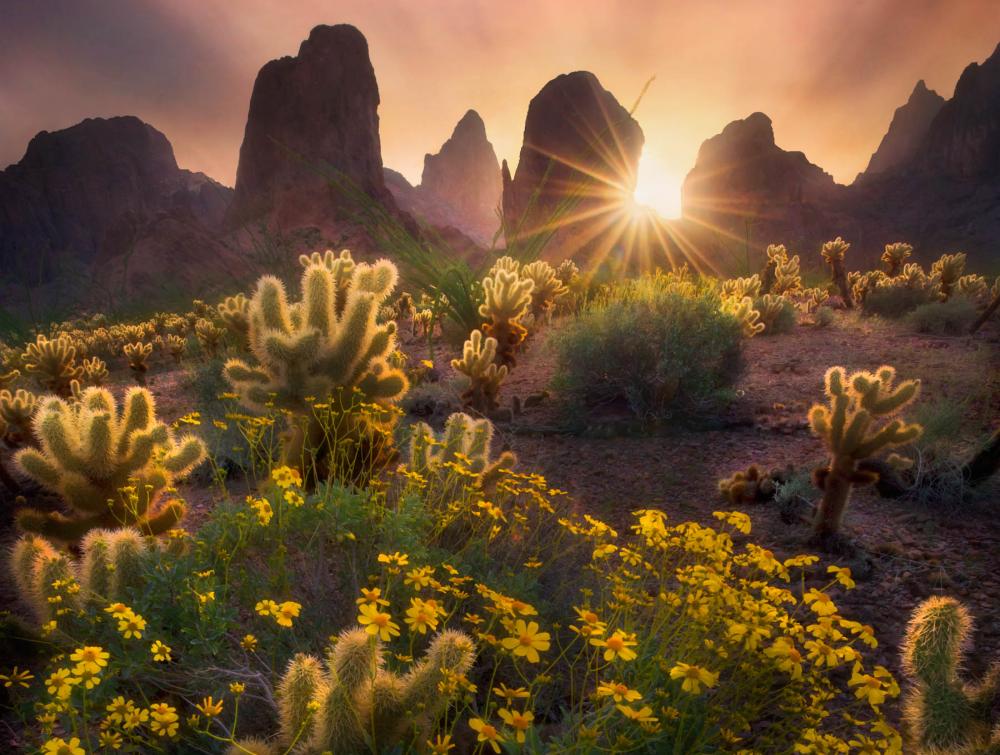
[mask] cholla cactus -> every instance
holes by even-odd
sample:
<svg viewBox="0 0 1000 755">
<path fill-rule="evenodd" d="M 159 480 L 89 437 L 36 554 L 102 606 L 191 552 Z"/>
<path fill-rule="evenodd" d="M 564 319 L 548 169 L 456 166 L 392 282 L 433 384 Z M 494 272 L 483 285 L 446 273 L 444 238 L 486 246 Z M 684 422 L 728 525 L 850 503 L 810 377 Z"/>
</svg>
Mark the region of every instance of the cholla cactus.
<svg viewBox="0 0 1000 755">
<path fill-rule="evenodd" d="M 770 293 L 776 295 L 791 295 L 802 291 L 802 282 L 800 274 L 800 260 L 798 254 L 788 258 L 787 254 L 784 258 L 775 260 L 774 275 L 774 281 L 770 288 Z"/>
<path fill-rule="evenodd" d="M 38 334 L 35 343 L 29 344 L 23 355 L 23 363 L 27 372 L 35 374 L 41 385 L 56 394 L 65 397 L 72 395 L 72 382 L 81 378 L 83 371 L 76 363 L 77 348 L 70 336 L 64 334 L 52 339 Z"/>
<path fill-rule="evenodd" d="M 38 400 L 35 394 L 24 389 L 17 389 L 16 391 L 0 390 L 0 440 L 12 447 L 16 447 L 24 445 L 32 439 L 32 420 Z"/>
<path fill-rule="evenodd" d="M 6 388 L 8 386 L 13 384 L 17 380 L 20 375 L 20 371 L 16 369 L 13 369 L 5 373 L 0 372 L 0 389 Z"/>
<path fill-rule="evenodd" d="M 775 270 L 779 262 L 786 261 L 788 256 L 786 246 L 778 244 L 770 244 L 765 251 L 766 262 L 761 279 L 762 286 L 761 291 L 764 293 L 769 293 L 776 279 Z"/>
<path fill-rule="evenodd" d="M 487 320 L 482 329 L 485 334 L 497 340 L 497 357 L 499 364 L 511 367 L 516 365 L 515 352 L 528 333 L 520 321 L 527 314 L 534 286 L 532 279 L 520 279 L 516 271 L 497 268 L 506 258 L 501 258 L 495 266 L 495 275 L 486 277 L 483 282 L 485 300 L 479 309 L 479 314 Z"/>
<path fill-rule="evenodd" d="M 16 453 L 15 462 L 22 471 L 43 486 L 60 495 L 72 512 L 71 517 L 24 507 L 16 513 L 21 529 L 65 542 L 76 542 L 92 529 L 133 526 L 145 534 L 158 534 L 174 527 L 184 514 L 184 504 L 177 500 L 161 503 L 160 497 L 176 478 L 188 473 L 203 460 L 207 452 L 201 440 L 190 434 L 177 439 L 166 425 L 156 419 L 154 399 L 146 388 L 132 388 L 126 393 L 121 414 L 109 390 L 93 387 L 84 390 L 75 406 L 59 398 L 42 399 L 34 417 L 33 429 L 42 449 L 26 448 Z"/>
<path fill-rule="evenodd" d="M 887 275 L 894 277 L 899 274 L 906 260 L 911 256 L 913 248 L 910 244 L 903 242 L 896 242 L 885 245 L 881 260 L 885 267 L 885 271 Z"/>
<path fill-rule="evenodd" d="M 487 277 L 495 278 L 497 273 L 501 271 L 511 273 L 520 274 L 521 267 L 520 262 L 510 256 L 502 256 L 496 260 L 487 275 Z"/>
<path fill-rule="evenodd" d="M 428 337 L 433 326 L 434 314 L 431 309 L 425 308 L 414 313 L 411 324 L 411 335 L 417 336 L 419 327 L 420 334 Z"/>
<path fill-rule="evenodd" d="M 817 511 L 814 531 L 818 539 L 838 535 L 848 503 L 852 485 L 876 482 L 877 475 L 859 469 L 859 463 L 884 451 L 916 440 L 923 433 L 920 424 L 909 424 L 899 417 L 900 412 L 919 396 L 919 380 L 906 380 L 895 386 L 895 368 L 883 365 L 873 373 L 861 371 L 846 376 L 843 367 L 831 367 L 825 375 L 825 389 L 829 402 L 828 406 L 817 404 L 810 409 L 808 417 L 812 432 L 823 440 L 831 457 L 828 466 L 815 471 L 814 482 L 824 493 Z M 900 464 L 899 456 L 889 456 L 890 463 Z"/>
<path fill-rule="evenodd" d="M 874 270 L 852 276 L 850 280 L 852 297 L 855 303 L 863 304 L 865 301 L 869 292 L 875 287 L 886 284 L 892 280 L 882 270 Z"/>
<path fill-rule="evenodd" d="M 509 368 L 505 365 L 498 366 L 496 362 L 497 340 L 491 337 L 484 338 L 481 331 L 473 330 L 464 344 L 462 358 L 451 360 L 452 369 L 467 376 L 469 383 L 462 395 L 463 405 L 482 414 L 487 414 L 500 406 L 497 399 L 500 386 L 508 374 Z"/>
<path fill-rule="evenodd" d="M 835 240 L 824 243 L 821 252 L 822 257 L 830 267 L 833 281 L 840 291 L 845 307 L 849 309 L 854 306 L 847 278 L 845 263 L 845 254 L 851 245 L 838 236 Z"/>
<path fill-rule="evenodd" d="M 221 328 L 212 320 L 205 318 L 200 318 L 195 322 L 194 331 L 197 339 L 204 353 L 211 358 L 217 356 L 222 339 L 225 334 L 225 330 Z"/>
<path fill-rule="evenodd" d="M 1000 724 L 991 731 L 991 710 L 995 701 L 1000 698 L 1000 664 L 994 662 L 983 681 L 978 686 L 963 682 L 959 675 L 963 653 L 971 644 L 972 620 L 966 608 L 954 598 L 933 596 L 918 607 L 910 620 L 903 645 L 903 669 L 915 684 L 907 698 L 904 711 L 904 720 L 920 753 L 966 753 L 986 755 L 1000 751 Z"/>
<path fill-rule="evenodd" d="M 475 644 L 465 633 L 449 630 L 443 631 L 432 640 L 424 658 L 405 675 L 398 676 L 384 668 L 385 660 L 381 645 L 360 628 L 343 631 L 328 652 L 325 667 L 318 658 L 301 654 L 294 657 L 278 685 L 280 731 L 277 740 L 284 751 L 294 743 L 296 752 L 312 754 L 326 751 L 351 752 L 365 748 L 365 742 L 376 743 L 380 752 L 395 748 L 406 749 L 403 743 L 424 741 L 433 725 L 451 702 L 456 693 L 448 693 L 442 685 L 447 679 L 465 674 L 471 667 L 475 654 Z"/>
<path fill-rule="evenodd" d="M 753 303 L 754 308 L 759 312 L 760 322 L 764 326 L 763 331 L 765 335 L 773 335 L 778 330 L 777 326 L 778 320 L 789 306 L 789 302 L 783 295 L 765 294 Z"/>
<path fill-rule="evenodd" d="M 124 344 L 123 351 L 128 361 L 128 365 L 136 380 L 141 385 L 145 385 L 145 375 L 148 370 L 147 360 L 151 356 L 153 347 L 151 343 L 135 342 L 137 343 Z"/>
<path fill-rule="evenodd" d="M 775 482 L 769 473 L 755 465 L 751 465 L 745 472 L 741 471 L 736 472 L 730 477 L 719 480 L 718 485 L 719 492 L 728 503 L 735 506 L 751 503 L 760 503 L 773 499 L 776 492 Z"/>
<path fill-rule="evenodd" d="M 760 276 L 757 274 L 747 277 L 740 277 L 727 280 L 722 283 L 721 295 L 725 298 L 731 298 L 740 301 L 745 297 L 749 297 L 755 299 L 760 296 L 761 289 L 762 285 Z"/>
<path fill-rule="evenodd" d="M 83 359 L 82 366 L 82 377 L 81 382 L 87 385 L 98 386 L 102 385 L 109 375 L 106 363 L 98 357 Z"/>
<path fill-rule="evenodd" d="M 181 359 L 185 352 L 187 344 L 187 340 L 179 335 L 169 334 L 164 337 L 164 345 L 166 350 L 171 356 L 176 364 L 180 365 Z"/>
<path fill-rule="evenodd" d="M 964 275 L 956 282 L 954 290 L 955 294 L 966 298 L 974 302 L 979 303 L 983 302 L 988 298 L 990 289 L 989 284 L 983 276 L 975 274 Z"/>
<path fill-rule="evenodd" d="M 446 495 L 459 491 L 468 482 L 462 474 L 456 474 L 455 464 L 463 471 L 474 475 L 474 485 L 479 488 L 489 487 L 503 470 L 511 469 L 518 461 L 513 453 L 505 451 L 495 460 L 491 459 L 492 442 L 494 429 L 489 419 L 475 419 L 464 413 L 453 413 L 446 421 L 443 434 L 438 438 L 430 426 L 421 422 L 412 426 L 408 470 L 418 473 L 426 480 L 436 480 L 435 490 L 444 490 Z"/>
<path fill-rule="evenodd" d="M 130 528 L 116 530 L 94 529 L 81 540 L 79 558 L 75 559 L 57 551 L 43 538 L 30 534 L 18 540 L 11 552 L 10 569 L 19 593 L 32 608 L 39 622 L 50 620 L 53 606 L 47 598 L 53 589 L 50 578 L 53 571 L 57 571 L 62 579 L 72 582 L 79 588 L 64 596 L 59 605 L 65 607 L 64 601 L 70 599 L 80 606 L 101 605 L 107 602 L 129 601 L 143 586 L 143 561 L 150 550 L 149 544 L 139 531 Z"/>
<path fill-rule="evenodd" d="M 765 330 L 765 323 L 759 322 L 760 312 L 754 308 L 753 302 L 749 296 L 745 296 L 741 299 L 731 298 L 724 298 L 720 308 L 722 312 L 732 315 L 739 323 L 744 337 L 751 338 Z"/>
<path fill-rule="evenodd" d="M 815 313 L 829 298 L 829 293 L 825 288 L 817 287 L 805 289 L 801 292 L 802 307 L 807 314 Z"/>
<path fill-rule="evenodd" d="M 389 365 L 388 357 L 395 349 L 396 323 L 377 324 L 378 307 L 388 298 L 397 280 L 397 268 L 386 259 L 373 264 L 354 264 L 347 251 L 336 257 L 331 254 L 303 258 L 302 301 L 290 304 L 281 281 L 269 275 L 260 279 L 250 303 L 249 345 L 259 367 L 234 358 L 225 363 L 224 374 L 245 405 L 262 411 L 271 406 L 290 411 L 289 425 L 282 439 L 282 462 L 323 480 L 326 476 L 330 442 L 322 422 L 310 403 L 315 400 L 354 401 L 353 391 L 360 391 L 367 401 L 388 410 L 408 389 L 405 373 Z M 379 467 L 392 456 L 391 424 L 396 417 L 387 411 L 377 427 L 371 414 L 352 414 L 351 440 Z M 309 459 L 316 467 L 306 470 Z"/>
<path fill-rule="evenodd" d="M 523 266 L 520 272 L 522 279 L 530 279 L 533 284 L 530 309 L 536 323 L 540 323 L 543 317 L 549 319 L 556 302 L 567 293 L 568 289 L 557 275 L 556 270 L 547 263 L 540 260 Z"/>
<path fill-rule="evenodd" d="M 242 293 L 224 299 L 217 307 L 219 315 L 227 329 L 234 337 L 241 348 L 246 348 L 249 330 L 249 301 Z"/>
<path fill-rule="evenodd" d="M 902 268 L 897 278 L 905 287 L 912 289 L 925 289 L 928 285 L 928 278 L 921 266 L 917 263 L 906 263 Z"/>
<path fill-rule="evenodd" d="M 942 301 L 948 301 L 964 271 L 966 263 L 966 253 L 957 253 L 955 254 L 945 254 L 932 264 L 930 272 L 932 279 L 939 289 L 939 296 Z"/>
</svg>

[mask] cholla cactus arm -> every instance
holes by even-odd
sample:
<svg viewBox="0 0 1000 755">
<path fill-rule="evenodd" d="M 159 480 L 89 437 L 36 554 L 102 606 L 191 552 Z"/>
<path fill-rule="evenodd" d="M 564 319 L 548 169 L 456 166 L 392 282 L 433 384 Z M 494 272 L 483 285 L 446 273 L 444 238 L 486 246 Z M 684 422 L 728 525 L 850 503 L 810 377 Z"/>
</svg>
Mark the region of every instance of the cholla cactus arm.
<svg viewBox="0 0 1000 755">
<path fill-rule="evenodd" d="M 324 698 L 328 692 L 328 681 L 321 661 L 313 656 L 298 653 L 291 660 L 277 687 L 277 695 L 280 729 L 279 741 L 287 748 L 295 742 L 309 740 L 315 727 L 314 712 L 310 708 L 314 701 Z"/>
<path fill-rule="evenodd" d="M 903 644 L 903 670 L 915 683 L 904 706 L 904 720 L 921 752 L 964 752 L 987 753 L 991 738 L 991 715 L 993 704 L 1000 693 L 1000 666 L 995 662 L 981 684 L 973 685 L 962 681 L 959 675 L 963 655 L 971 640 L 972 620 L 966 608 L 952 597 L 932 597 L 919 606 L 911 618 Z"/>
<path fill-rule="evenodd" d="M 147 534 L 156 534 L 175 525 L 185 509 L 178 501 L 159 506 L 156 499 L 175 477 L 190 470 L 205 458 L 205 445 L 194 436 L 186 436 L 177 442 L 167 427 L 156 419 L 152 395 L 144 388 L 130 388 L 123 400 L 123 412 L 119 415 L 111 392 L 93 387 L 82 392 L 78 403 L 72 406 L 58 398 L 45 399 L 35 415 L 34 430 L 41 443 L 41 449 L 25 448 L 14 457 L 17 465 L 37 482 L 59 494 L 74 513 L 71 517 L 23 509 L 17 515 L 22 528 L 69 542 L 77 540 L 94 527 L 134 526 Z"/>
<path fill-rule="evenodd" d="M 239 339 L 241 343 L 245 344 L 249 329 L 249 300 L 242 293 L 224 299 L 217 307 L 219 314 L 227 329 Z"/>
<path fill-rule="evenodd" d="M 486 276 L 495 278 L 498 272 L 502 271 L 506 273 L 510 273 L 519 274 L 521 266 L 517 260 L 510 256 L 505 255 L 497 259 Z"/>
<path fill-rule="evenodd" d="M 838 287 L 846 308 L 853 308 L 854 304 L 852 299 L 845 266 L 845 254 L 851 245 L 838 236 L 835 240 L 824 243 L 821 252 L 822 257 L 830 267 L 833 281 Z"/>
<path fill-rule="evenodd" d="M 732 298 L 724 298 L 721 307 L 722 311 L 734 317 L 739 324 L 744 337 L 751 338 L 765 330 L 765 323 L 759 322 L 760 312 L 754 308 L 753 302 L 749 296 L 745 296 L 739 300 Z"/>
<path fill-rule="evenodd" d="M 501 470 L 512 468 L 516 463 L 516 455 L 505 451 L 495 460 L 491 459 L 493 432 L 493 424 L 487 419 L 476 419 L 464 413 L 454 413 L 446 420 L 444 432 L 439 438 L 435 436 L 432 429 L 424 423 L 417 423 L 412 430 L 409 463 L 409 468 L 426 478 L 436 478 L 439 487 L 450 489 L 452 483 L 464 484 L 448 466 L 454 463 L 459 463 L 476 477 L 475 484 L 481 488 L 488 484 Z"/>
<path fill-rule="evenodd" d="M 828 467 L 818 470 L 815 480 L 823 492 L 815 524 L 815 535 L 820 538 L 836 535 L 839 531 L 853 485 L 876 481 L 870 473 L 859 471 L 859 462 L 890 449 L 913 441 L 922 434 L 922 426 L 907 423 L 896 415 L 916 398 L 921 384 L 916 380 L 908 380 L 894 386 L 895 368 L 883 366 L 873 373 L 855 372 L 848 379 L 842 367 L 832 367 L 826 372 L 825 383 L 828 405 L 815 404 L 808 413 L 812 432 L 823 440 L 831 456 Z"/>
<path fill-rule="evenodd" d="M 500 386 L 508 374 L 507 365 L 498 366 L 495 362 L 497 350 L 497 339 L 490 337 L 484 338 L 481 331 L 473 330 L 463 347 L 462 359 L 453 359 L 451 363 L 452 368 L 468 377 L 470 383 L 462 395 L 463 404 L 473 410 L 485 414 L 497 408 L 499 404 L 497 398 Z"/>
<path fill-rule="evenodd" d="M 82 381 L 86 384 L 97 386 L 102 385 L 109 375 L 106 363 L 101 359 L 97 357 L 84 359 L 82 363 Z"/>
<path fill-rule="evenodd" d="M 20 375 L 20 371 L 16 369 L 13 369 L 5 373 L 0 372 L 0 388 L 3 388 L 14 383 Z"/>
</svg>

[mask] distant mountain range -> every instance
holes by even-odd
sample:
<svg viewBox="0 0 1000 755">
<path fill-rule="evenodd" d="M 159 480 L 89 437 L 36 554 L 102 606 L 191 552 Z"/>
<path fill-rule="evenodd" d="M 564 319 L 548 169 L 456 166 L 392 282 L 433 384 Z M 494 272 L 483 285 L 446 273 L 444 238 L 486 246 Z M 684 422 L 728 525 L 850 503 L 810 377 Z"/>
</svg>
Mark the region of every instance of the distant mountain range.
<svg viewBox="0 0 1000 755">
<path fill-rule="evenodd" d="M 152 304 L 169 293 L 192 296 L 246 280 L 262 233 L 276 235 L 291 259 L 296 245 L 348 244 L 365 254 L 367 239 L 316 166 L 335 168 L 414 230 L 418 221 L 446 230 L 462 249 L 488 246 L 499 226 L 498 210 L 511 222 L 524 213 L 549 211 L 570 188 L 593 183 L 595 174 L 621 192 L 633 189 L 643 139 L 641 128 L 591 73 L 579 72 L 555 78 L 531 101 L 517 173 L 500 166 L 479 114 L 467 111 L 438 153 L 427 155 L 419 187 L 383 165 L 379 137 L 379 92 L 365 37 L 351 25 L 316 26 L 295 55 L 268 62 L 255 81 L 234 189 L 178 167 L 167 137 L 135 117 L 93 118 L 61 131 L 39 133 L 29 144 L 23 159 L 0 173 L 0 302 L 63 297 L 92 307 L 115 295 Z M 805 156 L 776 146 L 770 119 L 760 112 L 733 122 L 703 144 L 682 189 L 683 217 L 677 221 L 652 220 L 660 247 L 674 259 L 720 257 L 748 241 L 755 251 L 774 241 L 806 253 L 837 234 L 853 242 L 855 264 L 876 257 L 885 243 L 902 239 L 913 243 L 924 259 L 952 250 L 970 251 L 970 260 L 1000 258 L 1000 46 L 985 62 L 966 67 L 949 101 L 927 89 L 922 80 L 896 113 L 865 171 L 849 186 L 840 185 Z M 558 254 L 592 252 L 610 222 L 597 194 L 588 190 L 576 214 L 574 232 L 562 235 Z M 558 152 L 564 161 L 547 170 L 550 154 Z M 541 185 L 540 204 L 529 199 Z M 609 145 L 616 144 L 617 158 L 609 159 Z"/>
</svg>

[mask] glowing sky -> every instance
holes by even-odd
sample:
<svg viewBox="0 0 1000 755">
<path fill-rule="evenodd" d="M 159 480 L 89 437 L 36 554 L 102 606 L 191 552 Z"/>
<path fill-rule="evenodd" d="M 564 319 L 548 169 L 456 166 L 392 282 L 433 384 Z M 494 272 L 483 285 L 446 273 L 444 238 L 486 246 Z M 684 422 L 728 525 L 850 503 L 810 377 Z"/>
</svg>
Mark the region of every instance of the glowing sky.
<svg viewBox="0 0 1000 755">
<path fill-rule="evenodd" d="M 381 131 L 384 162 L 418 183 L 425 151 L 436 151 L 468 107 L 480 111 L 498 155 L 516 163 L 528 101 L 548 80 L 560 73 L 588 68 L 628 107 L 651 75 L 657 78 L 636 113 L 647 139 L 640 175 L 640 200 L 671 212 L 682 178 L 693 164 L 700 143 L 730 121 L 760 109 L 772 117 L 779 146 L 800 150 L 844 183 L 862 170 L 886 129 L 895 108 L 904 103 L 918 78 L 948 98 L 964 65 L 987 57 L 1000 41 L 1000 3 L 995 0 L 757 0 L 700 0 L 696 2 L 585 0 L 311 0 L 276 2 L 255 0 L 0 0 L 0 166 L 17 161 L 34 132 L 66 127 L 88 116 L 135 114 L 167 134 L 181 165 L 232 184 L 255 71 L 268 59 L 294 53 L 314 24 L 352 22 L 367 36 L 381 92 Z"/>
</svg>

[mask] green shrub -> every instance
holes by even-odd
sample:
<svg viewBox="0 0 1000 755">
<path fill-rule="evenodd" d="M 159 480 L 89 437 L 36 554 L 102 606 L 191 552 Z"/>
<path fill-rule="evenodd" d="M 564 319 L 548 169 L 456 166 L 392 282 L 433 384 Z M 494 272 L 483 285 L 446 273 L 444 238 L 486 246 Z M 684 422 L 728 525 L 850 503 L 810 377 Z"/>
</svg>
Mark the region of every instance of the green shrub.
<svg viewBox="0 0 1000 755">
<path fill-rule="evenodd" d="M 830 326 L 833 322 L 835 318 L 834 311 L 829 307 L 823 306 L 818 308 L 814 316 L 815 323 L 816 327 L 825 328 Z"/>
<path fill-rule="evenodd" d="M 910 326 L 919 333 L 938 335 L 961 335 L 967 333 L 970 326 L 977 316 L 976 305 L 966 297 L 954 297 L 945 302 L 934 302 L 921 305 L 914 310 L 907 319 Z"/>
<path fill-rule="evenodd" d="M 924 305 L 931 303 L 934 298 L 934 292 L 932 288 L 911 288 L 903 286 L 875 286 L 868 293 L 864 301 L 864 313 L 892 319 L 899 318 Z"/>
<path fill-rule="evenodd" d="M 717 402 L 723 389 L 733 383 L 741 366 L 741 328 L 733 316 L 720 312 L 718 294 L 672 276 L 649 276 L 614 286 L 605 296 L 587 306 L 581 315 L 552 336 L 557 361 L 556 386 L 574 402 L 591 406 L 610 403 L 626 403 L 633 413 L 644 420 L 697 412 Z"/>
</svg>

